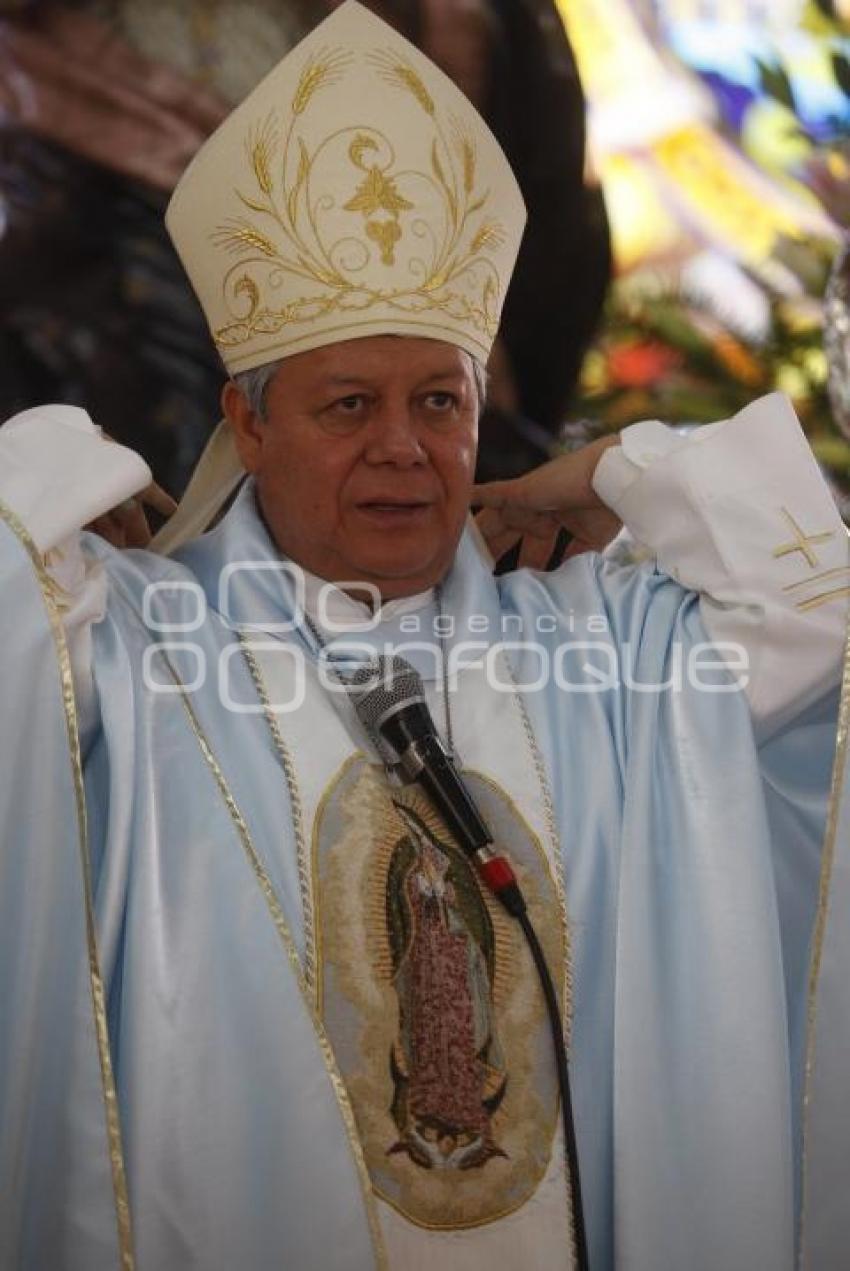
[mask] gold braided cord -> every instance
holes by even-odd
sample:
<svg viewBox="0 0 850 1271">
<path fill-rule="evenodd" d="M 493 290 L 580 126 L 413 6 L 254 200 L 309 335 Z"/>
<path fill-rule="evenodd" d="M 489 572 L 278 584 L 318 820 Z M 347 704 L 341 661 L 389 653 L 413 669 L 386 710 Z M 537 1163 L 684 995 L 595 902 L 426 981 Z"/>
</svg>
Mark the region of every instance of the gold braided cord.
<svg viewBox="0 0 850 1271">
<path fill-rule="evenodd" d="M 564 977 L 564 1017 L 565 1039 L 569 1048 L 571 1039 L 573 1016 L 573 982 L 571 948 L 571 938 L 566 901 L 566 888 L 560 839 L 558 835 L 553 801 L 547 773 L 523 698 L 518 688 L 514 684 L 516 701 L 531 754 L 539 784 L 552 856 L 562 931 L 562 941 L 565 952 Z"/>
<path fill-rule="evenodd" d="M 805 1266 L 804 1238 L 809 1188 L 808 1151 L 810 1134 L 811 1091 L 816 1055 L 817 999 L 829 911 L 838 825 L 841 808 L 843 780 L 847 765 L 850 734 L 850 622 L 848 622 L 844 653 L 844 665 L 840 697 L 836 748 L 832 774 L 826 830 L 822 853 L 818 905 L 814 930 L 807 999 L 807 1017 L 802 1109 L 801 1200 L 799 1232 L 800 1270 Z"/>
<path fill-rule="evenodd" d="M 38 549 L 24 526 L 11 509 L 0 501 L 0 517 L 19 541 L 29 557 L 43 600 L 56 652 L 76 806 L 78 839 L 83 889 L 89 979 L 104 1106 L 108 1148 L 115 1205 L 121 1271 L 134 1271 L 135 1263 L 133 1248 L 131 1218 L 122 1144 L 118 1103 L 111 1058 L 104 992 L 93 911 L 91 865 L 88 846 L 87 812 L 79 738 L 79 732 L 70 657 L 53 584 Z"/>
<path fill-rule="evenodd" d="M 304 813 L 293 760 L 282 734 L 275 713 L 272 709 L 267 689 L 260 666 L 244 633 L 239 632 L 240 646 L 262 705 L 265 717 L 286 782 L 289 798 L 296 844 L 297 864 L 304 925 L 305 940 L 303 973 L 307 988 L 318 1009 L 318 985 L 313 893 L 304 826 Z"/>
</svg>

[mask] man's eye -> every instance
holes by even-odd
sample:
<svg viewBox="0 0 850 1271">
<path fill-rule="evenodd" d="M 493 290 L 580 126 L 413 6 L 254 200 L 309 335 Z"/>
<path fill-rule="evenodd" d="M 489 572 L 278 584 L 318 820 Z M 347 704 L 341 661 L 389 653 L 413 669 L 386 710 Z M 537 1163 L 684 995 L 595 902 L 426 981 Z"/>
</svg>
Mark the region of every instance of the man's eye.
<svg viewBox="0 0 850 1271">
<path fill-rule="evenodd" d="M 353 394 L 336 400 L 333 404 L 332 408 L 342 413 L 355 413 L 363 407 L 366 398 L 361 394 Z"/>
<path fill-rule="evenodd" d="M 428 409 L 440 412 L 445 412 L 454 408 L 457 403 L 457 398 L 453 393 L 446 391 L 434 391 L 425 396 L 424 401 Z"/>
</svg>

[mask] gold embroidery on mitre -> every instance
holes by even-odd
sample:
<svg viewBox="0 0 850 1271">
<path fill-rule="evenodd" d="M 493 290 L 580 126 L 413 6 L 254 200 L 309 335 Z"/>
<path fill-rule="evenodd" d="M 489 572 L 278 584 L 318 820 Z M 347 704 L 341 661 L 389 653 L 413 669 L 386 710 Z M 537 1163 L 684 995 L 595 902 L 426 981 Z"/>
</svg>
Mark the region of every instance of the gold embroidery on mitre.
<svg viewBox="0 0 850 1271">
<path fill-rule="evenodd" d="M 273 109 L 246 137 L 252 185 L 234 191 L 246 212 L 219 225 L 212 236 L 215 246 L 237 258 L 225 275 L 221 290 L 229 318 L 212 332 L 222 354 L 264 336 L 274 336 L 298 323 L 304 327 L 335 314 L 357 316 L 362 323 L 378 305 L 405 321 L 429 314 L 458 324 L 486 351 L 496 334 L 503 290 L 500 273 L 490 253 L 506 240 L 502 223 L 484 213 L 490 191 L 477 188 L 477 154 L 472 137 L 453 115 L 444 119 L 418 72 L 397 51 L 381 50 L 363 55 L 365 63 L 390 87 L 413 98 L 431 123 L 432 135 L 428 167 L 402 166 L 387 131 L 361 122 L 334 129 L 311 147 L 298 126 L 325 88 L 343 81 L 357 58 L 339 48 L 323 49 L 306 60 L 284 120 Z M 349 191 L 337 192 L 347 166 L 352 176 Z M 410 248 L 404 262 L 397 255 L 402 242 Z M 284 292 L 284 303 L 274 304 L 274 292 Z M 381 270 L 390 277 L 386 283 L 378 281 Z"/>
<path fill-rule="evenodd" d="M 402 232 L 399 222 L 399 212 L 412 210 L 415 205 L 399 194 L 395 179 L 375 162 L 368 164 L 364 159 L 364 152 L 378 151 L 379 147 L 375 139 L 365 134 L 357 134 L 349 147 L 349 156 L 353 164 L 363 170 L 366 174 L 353 197 L 343 205 L 345 210 L 364 214 L 366 234 L 380 245 L 382 262 L 387 265 L 395 264 L 394 248 Z M 386 213 L 386 219 L 376 219 L 377 213 Z"/>
</svg>

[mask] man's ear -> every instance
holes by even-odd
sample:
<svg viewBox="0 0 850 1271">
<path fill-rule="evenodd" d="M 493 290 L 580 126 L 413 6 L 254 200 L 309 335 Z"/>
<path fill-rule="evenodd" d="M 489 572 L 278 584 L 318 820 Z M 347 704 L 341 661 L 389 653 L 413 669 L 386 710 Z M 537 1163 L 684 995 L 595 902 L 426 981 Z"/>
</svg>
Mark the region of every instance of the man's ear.
<svg viewBox="0 0 850 1271">
<path fill-rule="evenodd" d="M 235 444 L 241 461 L 246 471 L 252 474 L 256 472 L 260 463 L 263 422 L 249 404 L 245 395 L 233 380 L 228 380 L 223 387 L 221 398 L 222 411 L 233 433 Z"/>
</svg>

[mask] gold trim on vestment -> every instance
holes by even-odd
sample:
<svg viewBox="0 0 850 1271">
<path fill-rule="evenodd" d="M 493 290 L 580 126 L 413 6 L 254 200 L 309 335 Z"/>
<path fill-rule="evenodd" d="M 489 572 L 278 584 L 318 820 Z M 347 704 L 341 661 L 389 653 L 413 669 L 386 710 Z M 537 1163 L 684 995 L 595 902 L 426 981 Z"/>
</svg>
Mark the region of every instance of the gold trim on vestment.
<svg viewBox="0 0 850 1271">
<path fill-rule="evenodd" d="M 368 1171 L 359 1138 L 352 1108 L 328 1038 L 315 1007 L 303 973 L 299 955 L 271 881 L 253 844 L 247 825 L 197 717 L 185 689 L 167 655 L 161 650 L 161 654 L 177 687 L 198 745 L 219 789 L 263 896 L 295 976 L 297 984 L 319 1042 L 323 1060 L 339 1109 L 354 1160 L 363 1197 L 368 1226 L 379 1271 L 385 1271 L 388 1265 Z"/>
<path fill-rule="evenodd" d="M 817 568 L 819 561 L 817 556 L 812 549 L 812 545 L 829 541 L 834 537 L 835 531 L 827 531 L 808 534 L 803 530 L 792 515 L 786 508 L 782 506 L 781 511 L 794 531 L 795 537 L 791 542 L 779 546 L 772 553 L 774 559 L 779 559 L 800 552 L 811 569 Z"/>
<path fill-rule="evenodd" d="M 304 927 L 304 978 L 317 1010 L 321 1014 L 318 994 L 317 955 L 315 941 L 314 902 L 311 871 L 309 867 L 304 825 L 304 815 L 293 758 L 285 742 L 271 704 L 262 671 L 245 633 L 239 632 L 239 643 L 260 701 L 286 782 L 291 809 L 296 847 L 297 866 Z"/>
<path fill-rule="evenodd" d="M 317 802 L 311 829 L 310 844 L 310 864 L 311 880 L 315 879 L 316 875 L 318 848 L 318 831 L 327 809 L 328 804 L 349 769 L 358 762 L 369 764 L 373 762 L 361 749 L 356 750 L 343 761 L 339 769 L 329 779 Z M 320 919 L 314 926 L 314 945 L 317 969 L 315 991 L 316 1010 L 324 1018 L 323 976 L 319 973 L 323 956 L 323 946 Z"/>
<path fill-rule="evenodd" d="M 101 975 L 93 910 L 91 868 L 88 843 L 87 810 L 79 738 L 79 730 L 70 657 L 52 581 L 45 567 L 42 557 L 27 530 L 12 510 L 0 500 L 0 518 L 7 524 L 30 558 L 46 611 L 56 652 L 76 805 L 78 838 L 83 887 L 88 965 L 94 1025 L 101 1077 L 110 1165 L 115 1204 L 120 1264 L 124 1271 L 133 1271 L 135 1264 L 133 1249 L 131 1219 L 122 1144 L 117 1096 L 112 1066 L 103 982 Z"/>
<path fill-rule="evenodd" d="M 850 573 L 850 565 L 842 565 L 824 571 L 815 575 L 811 575 L 793 583 L 787 585 L 782 588 L 783 592 L 788 592 L 810 586 L 814 583 L 845 574 Z"/>
<path fill-rule="evenodd" d="M 547 831 L 549 835 L 556 893 L 558 898 L 562 931 L 562 943 L 564 951 L 564 973 L 562 1009 L 566 1045 L 570 1047 L 573 1016 L 573 983 L 571 949 L 571 937 L 566 900 L 566 888 L 561 845 L 557 830 L 553 801 L 545 768 L 524 702 L 515 685 L 515 697 L 531 751 L 540 788 Z"/>
<path fill-rule="evenodd" d="M 797 611 L 806 612 L 816 609 L 829 602 L 850 595 L 850 587 L 844 586 L 839 588 L 835 588 L 805 600 L 796 604 Z"/>
<path fill-rule="evenodd" d="M 848 756 L 848 739 L 850 735 L 850 622 L 847 624 L 835 757 L 833 767 L 826 829 L 822 853 L 818 905 L 814 931 L 808 990 L 806 1036 L 802 1105 L 801 1200 L 799 1229 L 800 1269 L 805 1267 L 804 1245 L 805 1225 L 808 1197 L 808 1144 L 810 1129 L 811 1091 L 816 1051 L 817 997 L 829 911 L 829 905 L 843 782 Z"/>
</svg>

